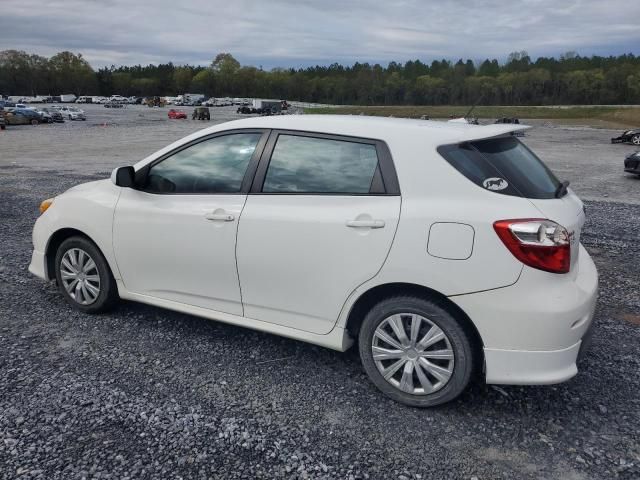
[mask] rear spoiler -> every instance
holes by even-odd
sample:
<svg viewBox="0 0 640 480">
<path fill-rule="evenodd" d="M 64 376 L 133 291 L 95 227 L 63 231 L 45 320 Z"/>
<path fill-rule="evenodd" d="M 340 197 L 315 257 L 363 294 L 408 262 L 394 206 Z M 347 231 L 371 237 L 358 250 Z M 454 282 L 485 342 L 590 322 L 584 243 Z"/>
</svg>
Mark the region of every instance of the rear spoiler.
<svg viewBox="0 0 640 480">
<path fill-rule="evenodd" d="M 470 141 L 486 139 L 508 135 L 513 135 L 531 128 L 530 126 L 519 124 L 490 124 L 492 125 L 472 126 L 462 129 L 456 132 L 455 139 L 448 139 L 447 143 L 460 143 Z"/>
</svg>

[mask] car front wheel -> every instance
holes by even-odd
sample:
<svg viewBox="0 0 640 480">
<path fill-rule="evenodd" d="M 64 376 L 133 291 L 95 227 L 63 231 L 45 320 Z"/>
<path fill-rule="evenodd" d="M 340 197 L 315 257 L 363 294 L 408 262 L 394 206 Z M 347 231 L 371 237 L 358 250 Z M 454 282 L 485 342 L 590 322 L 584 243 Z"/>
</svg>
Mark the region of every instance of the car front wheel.
<svg viewBox="0 0 640 480">
<path fill-rule="evenodd" d="M 439 302 L 414 296 L 398 296 L 386 299 L 374 306 L 365 317 L 359 335 L 359 350 L 363 367 L 374 384 L 387 396 L 401 403 L 416 407 L 431 407 L 453 400 L 468 386 L 473 368 L 473 353 L 470 339 L 458 320 Z"/>
<path fill-rule="evenodd" d="M 631 143 L 635 145 L 640 145 L 640 134 L 634 134 L 631 139 Z"/>
<path fill-rule="evenodd" d="M 87 313 L 96 313 L 108 310 L 114 305 L 118 297 L 116 284 L 105 258 L 96 246 L 87 238 L 76 236 L 63 241 L 57 251 L 55 261 L 55 270 L 58 287 L 65 298 L 74 308 Z"/>
</svg>

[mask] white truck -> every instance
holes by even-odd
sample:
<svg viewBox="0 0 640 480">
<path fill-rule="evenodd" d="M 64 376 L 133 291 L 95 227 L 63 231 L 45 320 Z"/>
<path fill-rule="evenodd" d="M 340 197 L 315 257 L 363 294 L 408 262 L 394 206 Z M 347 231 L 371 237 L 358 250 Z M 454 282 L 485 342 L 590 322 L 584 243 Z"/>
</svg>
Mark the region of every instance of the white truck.
<svg viewBox="0 0 640 480">
<path fill-rule="evenodd" d="M 253 99 L 253 108 L 260 110 L 263 112 L 267 112 L 268 111 L 272 114 L 280 113 L 282 109 L 282 101 L 277 99 Z"/>
</svg>

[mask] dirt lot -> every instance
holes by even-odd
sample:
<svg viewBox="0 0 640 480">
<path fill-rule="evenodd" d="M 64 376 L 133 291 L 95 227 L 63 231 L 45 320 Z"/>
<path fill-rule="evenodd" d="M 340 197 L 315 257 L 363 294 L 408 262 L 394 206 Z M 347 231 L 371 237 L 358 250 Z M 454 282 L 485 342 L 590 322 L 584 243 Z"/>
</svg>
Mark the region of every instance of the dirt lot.
<svg viewBox="0 0 640 480">
<path fill-rule="evenodd" d="M 167 108 L 150 108 L 136 105 L 121 109 L 109 109 L 92 104 L 81 106 L 87 113 L 87 121 L 67 121 L 63 124 L 11 127 L 0 135 L 0 166 L 12 165 L 34 170 L 50 170 L 67 171 L 74 174 L 93 175 L 99 172 L 109 172 L 115 167 L 134 163 L 164 146 L 188 134 L 212 124 L 245 117 L 235 113 L 237 107 L 211 108 L 212 118 L 211 122 L 190 120 L 192 107 L 176 107 L 188 113 L 189 120 L 167 120 Z M 640 177 L 626 176 L 622 173 L 622 159 L 635 149 L 629 145 L 610 145 L 610 138 L 621 134 L 620 128 L 615 130 L 555 124 L 544 120 L 533 120 L 528 122 L 535 127 L 528 133 L 526 141 L 562 179 L 570 180 L 573 188 L 583 199 L 617 201 L 639 204 Z"/>
<path fill-rule="evenodd" d="M 562 385 L 543 387 L 497 387 L 475 384 L 455 403 L 431 410 L 406 409 L 382 397 L 365 377 L 355 351 L 342 354 L 298 342 L 146 306 L 124 302 L 111 314 L 91 317 L 71 310 L 51 284 L 46 285 L 26 272 L 31 250 L 30 235 L 39 202 L 78 183 L 107 176 L 113 167 L 132 163 L 168 143 L 211 123 L 239 117 L 231 108 L 212 109 L 213 121 L 166 120 L 166 110 L 135 106 L 119 111 L 88 105 L 86 122 L 8 128 L 0 137 L 0 478 L 232 478 L 567 479 L 640 478 L 640 244 L 640 179 L 622 173 L 622 159 L 633 147 L 608 143 L 619 132 L 585 127 L 561 127 L 538 121 L 524 140 L 586 200 L 588 220 L 582 239 L 598 266 L 602 281 L 593 345 L 576 378 Z"/>
</svg>

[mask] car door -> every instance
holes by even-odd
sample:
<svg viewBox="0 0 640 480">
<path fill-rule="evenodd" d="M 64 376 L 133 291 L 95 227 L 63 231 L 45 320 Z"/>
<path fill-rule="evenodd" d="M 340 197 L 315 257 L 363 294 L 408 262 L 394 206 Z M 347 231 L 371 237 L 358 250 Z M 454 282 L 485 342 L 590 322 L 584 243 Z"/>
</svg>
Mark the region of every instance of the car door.
<svg viewBox="0 0 640 480">
<path fill-rule="evenodd" d="M 400 212 L 400 193 L 390 154 L 384 142 L 357 138 L 273 130 L 264 153 L 239 223 L 237 258 L 245 316 L 318 334 L 326 334 L 332 329 L 348 296 L 356 287 L 376 275 L 382 266 L 392 243 Z"/>
<path fill-rule="evenodd" d="M 114 215 L 113 242 L 117 264 L 125 287 L 129 292 L 238 315 L 243 314 L 235 255 L 237 226 L 256 167 L 268 133 L 262 130 L 225 132 L 194 141 L 162 157 L 136 173 L 136 188 L 123 188 Z"/>
</svg>

